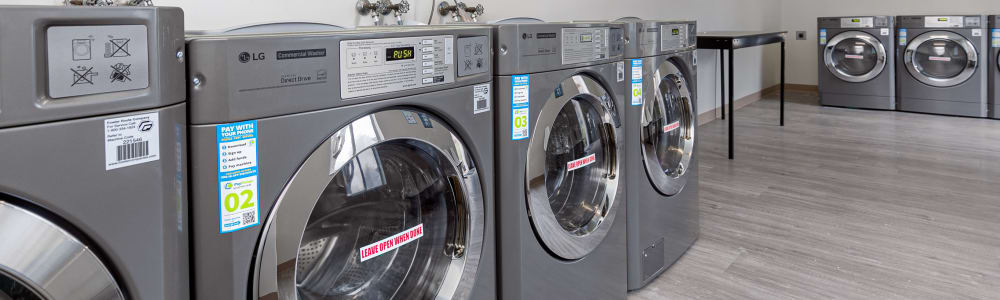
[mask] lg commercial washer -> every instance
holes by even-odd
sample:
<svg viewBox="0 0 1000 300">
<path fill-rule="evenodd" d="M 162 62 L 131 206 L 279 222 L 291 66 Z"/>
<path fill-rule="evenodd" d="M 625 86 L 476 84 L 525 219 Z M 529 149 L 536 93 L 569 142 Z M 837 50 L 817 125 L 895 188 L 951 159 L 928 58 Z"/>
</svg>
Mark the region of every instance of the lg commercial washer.
<svg viewBox="0 0 1000 300">
<path fill-rule="evenodd" d="M 624 44 L 622 24 L 618 23 L 505 23 L 495 25 L 496 44 L 496 148 L 497 168 L 499 292 L 502 299 L 624 299 L 626 291 L 625 197 L 623 159 L 624 130 L 618 110 L 622 105 L 621 86 L 625 80 L 622 59 Z"/>
<path fill-rule="evenodd" d="M 995 119 L 1000 119 L 1000 15 L 993 15 L 988 17 L 988 21 L 990 30 L 990 45 L 988 59 L 988 92 L 989 93 L 988 102 L 989 117 Z"/>
<path fill-rule="evenodd" d="M 898 109 L 904 111 L 975 117 L 987 117 L 987 79 L 986 56 L 987 51 L 986 21 L 983 16 L 975 15 L 967 16 L 900 16 L 896 18 L 898 30 L 897 57 L 897 81 Z"/>
<path fill-rule="evenodd" d="M 817 19 L 819 42 L 819 90 L 821 105 L 857 108 L 892 110 L 896 110 L 894 42 L 894 18 L 890 16 L 855 16 L 853 17 L 822 17 Z"/>
<path fill-rule="evenodd" d="M 491 101 L 490 27 L 424 27 L 340 31 L 192 36 L 188 38 L 193 228 L 194 298 L 203 299 L 492 299 L 496 298 L 493 229 L 493 139 Z"/>
<path fill-rule="evenodd" d="M 625 169 L 630 180 L 626 181 L 627 200 L 628 282 L 629 290 L 636 290 L 648 284 L 685 253 L 698 237 L 699 223 L 698 194 L 698 171 L 695 130 L 697 126 L 696 67 L 696 21 L 655 21 L 624 18 L 626 40 L 625 55 L 626 72 L 624 88 L 628 91 L 622 108 L 625 133 Z"/>
<path fill-rule="evenodd" d="M 0 6 L 0 109 L 0 299 L 186 299 L 189 295 L 186 163 L 186 111 L 184 86 L 183 13 L 179 8 L 155 7 L 116 7 Z"/>
</svg>

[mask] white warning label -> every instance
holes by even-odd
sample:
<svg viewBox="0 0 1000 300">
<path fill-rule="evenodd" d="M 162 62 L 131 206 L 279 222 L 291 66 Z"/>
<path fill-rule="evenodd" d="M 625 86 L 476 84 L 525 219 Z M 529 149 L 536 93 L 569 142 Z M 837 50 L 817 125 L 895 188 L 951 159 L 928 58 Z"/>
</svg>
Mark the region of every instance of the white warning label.
<svg viewBox="0 0 1000 300">
<path fill-rule="evenodd" d="M 679 128 L 680 127 L 680 123 L 678 122 L 674 122 L 663 126 L 663 132 L 666 133 L 673 131 Z"/>
<path fill-rule="evenodd" d="M 420 224 L 416 226 L 392 236 L 360 248 L 359 250 L 361 263 L 365 261 L 378 256 L 384 254 L 401 247 L 409 243 L 418 239 L 423 236 L 423 225 Z"/>
<path fill-rule="evenodd" d="M 489 83 L 474 86 L 473 89 L 474 114 L 477 114 L 490 111 L 491 90 L 489 89 L 491 88 Z"/>
<path fill-rule="evenodd" d="M 109 119 L 105 119 L 104 126 L 105 154 L 106 170 L 110 170 L 134 165 L 146 162 L 159 160 L 159 130 L 158 113 L 143 114 Z"/>
<path fill-rule="evenodd" d="M 591 154 L 587 156 L 573 161 L 567 162 L 567 171 L 573 171 L 587 166 L 596 162 L 596 154 Z"/>
</svg>

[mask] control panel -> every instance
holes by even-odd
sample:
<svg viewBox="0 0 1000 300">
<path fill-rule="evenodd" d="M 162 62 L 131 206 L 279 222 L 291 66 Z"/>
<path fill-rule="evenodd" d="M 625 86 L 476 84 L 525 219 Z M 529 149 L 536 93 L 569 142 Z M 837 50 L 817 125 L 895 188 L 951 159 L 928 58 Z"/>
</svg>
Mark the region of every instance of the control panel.
<svg viewBox="0 0 1000 300">
<path fill-rule="evenodd" d="M 841 18 L 841 28 L 872 28 L 875 26 L 874 17 L 852 17 L 848 18 Z"/>
<path fill-rule="evenodd" d="M 607 59 L 611 50 L 609 46 L 609 33 L 610 29 L 607 27 L 597 27 L 593 28 L 563 28 L 561 32 L 562 36 L 562 64 L 572 64 Z"/>
<path fill-rule="evenodd" d="M 964 19 L 966 18 L 959 16 L 928 16 L 924 18 L 925 27 L 930 28 L 960 28 L 965 24 Z"/>
<path fill-rule="evenodd" d="M 688 24 L 670 24 L 666 25 L 661 25 L 661 33 L 660 40 L 661 51 L 665 51 L 675 49 L 684 48 L 688 46 Z"/>
<path fill-rule="evenodd" d="M 490 53 L 491 49 L 486 36 L 477 36 L 475 37 L 465 37 L 457 39 L 456 49 L 458 56 L 457 68 L 458 76 L 462 77 L 475 74 L 485 73 L 489 71 L 489 66 L 491 63 L 491 58 Z"/>
<path fill-rule="evenodd" d="M 451 35 L 355 40 L 340 41 L 341 66 L 340 71 L 341 95 L 342 99 L 347 99 L 392 92 L 450 83 L 454 82 L 456 73 L 454 57 L 455 38 Z"/>
<path fill-rule="evenodd" d="M 889 17 L 883 16 L 877 16 L 879 17 L 874 17 L 874 26 L 877 27 L 891 27 L 892 25 L 891 23 L 890 25 Z"/>
<path fill-rule="evenodd" d="M 103 26 L 53 26 L 48 28 L 46 32 L 48 77 L 48 91 L 51 98 L 59 98 L 122 91 L 148 88 L 149 84 L 149 59 L 147 37 L 147 27 L 143 25 L 105 25 Z"/>
</svg>

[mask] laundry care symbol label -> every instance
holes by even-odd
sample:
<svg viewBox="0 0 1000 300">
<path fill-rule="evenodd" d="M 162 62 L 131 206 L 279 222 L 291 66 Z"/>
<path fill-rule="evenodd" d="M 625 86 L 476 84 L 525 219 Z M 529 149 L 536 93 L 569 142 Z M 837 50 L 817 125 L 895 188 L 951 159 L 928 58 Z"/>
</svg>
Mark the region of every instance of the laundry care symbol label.
<svg viewBox="0 0 1000 300">
<path fill-rule="evenodd" d="M 227 233 L 247 228 L 259 224 L 258 169 L 257 144 L 257 121 L 247 121 L 235 123 L 217 125 L 218 176 L 219 194 L 219 215 L 220 233 Z"/>
<path fill-rule="evenodd" d="M 994 48 L 1000 48 L 1000 29 L 992 29 L 991 32 L 991 47 Z"/>
<path fill-rule="evenodd" d="M 631 59 L 631 81 L 630 83 L 631 87 L 630 91 L 631 99 L 631 105 L 636 106 L 643 104 L 643 79 L 642 75 L 643 65 L 642 59 Z"/>
<path fill-rule="evenodd" d="M 58 98 L 149 88 L 149 48 L 147 27 L 143 25 L 107 25 L 105 26 L 51 26 L 46 30 L 48 91 L 51 98 Z"/>
<path fill-rule="evenodd" d="M 527 139 L 530 135 L 529 131 L 530 95 L 529 75 L 516 75 L 512 77 L 512 131 L 511 140 L 520 140 Z"/>
<path fill-rule="evenodd" d="M 104 124 L 105 164 L 107 170 L 111 170 L 148 162 L 159 160 L 159 131 L 160 127 L 157 112 L 144 114 L 105 119 Z"/>
<path fill-rule="evenodd" d="M 408 229 L 389 237 L 368 245 L 364 246 L 359 249 L 360 261 L 362 262 L 390 252 L 418 239 L 423 236 L 423 224 L 418 224 L 418 225 Z"/>
</svg>

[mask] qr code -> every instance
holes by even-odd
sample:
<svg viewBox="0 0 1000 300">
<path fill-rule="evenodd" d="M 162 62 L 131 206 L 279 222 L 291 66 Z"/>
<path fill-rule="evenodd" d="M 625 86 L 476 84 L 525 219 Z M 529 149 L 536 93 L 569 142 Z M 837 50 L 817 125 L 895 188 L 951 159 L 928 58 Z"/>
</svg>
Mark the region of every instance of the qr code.
<svg viewBox="0 0 1000 300">
<path fill-rule="evenodd" d="M 243 213 L 243 224 L 252 224 L 256 222 L 256 212 L 250 211 L 252 212 L 247 212 Z"/>
</svg>

